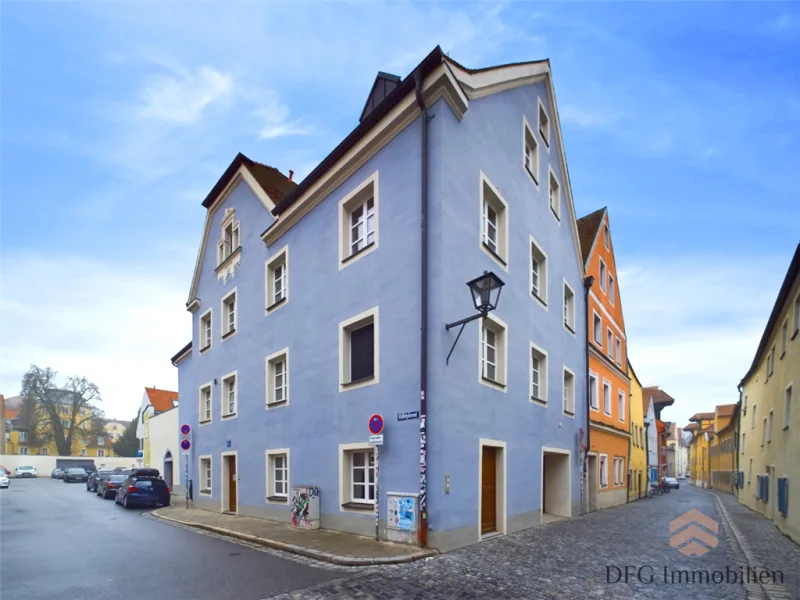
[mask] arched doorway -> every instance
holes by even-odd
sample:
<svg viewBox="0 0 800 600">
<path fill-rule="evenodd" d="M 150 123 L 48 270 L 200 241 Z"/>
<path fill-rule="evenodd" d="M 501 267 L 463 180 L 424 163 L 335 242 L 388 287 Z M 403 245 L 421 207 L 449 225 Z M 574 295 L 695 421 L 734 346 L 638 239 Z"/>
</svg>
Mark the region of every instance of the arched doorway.
<svg viewBox="0 0 800 600">
<path fill-rule="evenodd" d="M 164 461 L 163 476 L 164 480 L 171 489 L 173 486 L 173 461 L 171 453 L 169 450 L 167 450 L 164 457 Z"/>
</svg>

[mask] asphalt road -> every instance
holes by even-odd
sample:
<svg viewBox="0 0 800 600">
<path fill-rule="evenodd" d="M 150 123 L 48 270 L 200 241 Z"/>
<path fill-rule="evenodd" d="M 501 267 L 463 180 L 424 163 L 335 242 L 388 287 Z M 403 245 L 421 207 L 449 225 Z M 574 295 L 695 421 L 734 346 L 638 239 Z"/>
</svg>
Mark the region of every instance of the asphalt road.
<svg viewBox="0 0 800 600">
<path fill-rule="evenodd" d="M 11 480 L 11 488 L 0 490 L 0 597 L 4 600 L 97 600 L 141 597 L 156 600 L 257 600 L 344 576 L 342 572 L 265 552 L 170 524 L 147 516 L 147 510 L 125 509 L 86 491 L 85 484 L 40 478 L 35 480 Z"/>
</svg>

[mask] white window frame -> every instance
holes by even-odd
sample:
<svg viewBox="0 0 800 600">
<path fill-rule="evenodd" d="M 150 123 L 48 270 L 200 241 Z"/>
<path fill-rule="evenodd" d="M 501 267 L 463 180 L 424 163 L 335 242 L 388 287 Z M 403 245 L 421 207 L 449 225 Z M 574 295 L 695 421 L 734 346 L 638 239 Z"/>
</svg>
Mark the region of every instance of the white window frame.
<svg viewBox="0 0 800 600">
<path fill-rule="evenodd" d="M 238 329 L 238 298 L 237 287 L 235 287 L 224 295 L 221 300 L 221 317 L 220 321 L 221 331 L 221 340 L 225 341 L 235 335 Z M 231 303 L 233 306 L 233 328 L 229 326 L 230 319 L 228 307 Z M 233 295 L 233 302 L 228 301 Z"/>
<path fill-rule="evenodd" d="M 213 464 L 212 455 L 200 455 L 198 458 L 198 492 L 200 496 L 205 496 L 210 497 L 213 493 Z M 204 462 L 207 461 L 207 470 L 205 467 Z"/>
<path fill-rule="evenodd" d="M 602 348 L 603 347 L 602 324 L 602 318 L 597 311 L 593 309 L 592 311 L 593 315 L 592 322 L 593 335 L 593 339 L 594 343 Z M 598 337 L 598 332 L 599 334 L 599 340 Z"/>
<path fill-rule="evenodd" d="M 612 416 L 613 409 L 611 405 L 611 396 L 612 386 L 611 382 L 607 379 L 603 378 L 602 382 L 603 384 L 602 389 L 603 395 L 602 399 L 603 409 L 603 413 L 608 416 Z M 608 392 L 606 395 L 606 391 Z"/>
<path fill-rule="evenodd" d="M 267 314 L 270 314 L 279 308 L 288 304 L 289 298 L 289 249 L 287 244 L 285 246 L 273 254 L 265 263 L 265 309 Z M 278 268 L 282 268 L 282 272 L 280 281 L 282 290 L 281 299 L 276 300 L 275 286 L 277 277 L 276 276 Z"/>
<path fill-rule="evenodd" d="M 576 298 L 574 290 L 569 284 L 566 279 L 563 279 L 562 296 L 562 322 L 564 329 L 574 335 L 576 331 Z M 569 290 L 571 297 L 571 306 L 569 304 L 566 291 Z"/>
<path fill-rule="evenodd" d="M 590 409 L 599 413 L 600 408 L 599 389 L 599 378 L 598 374 L 590 370 L 589 373 L 589 377 L 590 405 Z M 592 383 L 592 379 L 594 379 L 594 383 Z"/>
<path fill-rule="evenodd" d="M 619 337 L 615 336 L 616 359 L 617 364 L 622 365 L 622 350 L 621 341 Z"/>
<path fill-rule="evenodd" d="M 531 296 L 537 300 L 545 310 L 547 310 L 548 302 L 548 258 L 541 245 L 535 239 L 532 234 L 530 237 L 530 262 L 529 266 L 530 276 L 530 283 L 529 288 L 531 291 Z M 539 295 L 534 290 L 533 265 L 535 261 L 538 266 L 538 281 Z"/>
<path fill-rule="evenodd" d="M 599 261 L 599 280 L 600 288 L 603 292 L 607 294 L 607 284 L 608 270 L 604 260 L 600 256 Z"/>
<path fill-rule="evenodd" d="M 18 449 L 19 455 L 28 455 L 28 447 L 21 447 Z M 82 450 L 83 455 L 85 456 L 85 450 Z"/>
<path fill-rule="evenodd" d="M 609 301 L 612 306 L 615 306 L 616 295 L 615 280 L 612 274 L 609 271 L 608 278 L 608 293 Z"/>
<path fill-rule="evenodd" d="M 339 392 L 348 391 L 379 383 L 380 360 L 379 307 L 376 306 L 339 323 Z M 353 331 L 369 324 L 373 323 L 374 341 L 374 376 L 354 383 L 350 381 L 350 333 Z"/>
<path fill-rule="evenodd" d="M 39 454 L 42 455 L 49 455 L 49 449 L 46 447 L 41 447 L 40 450 Z M 98 453 L 98 456 L 102 456 L 102 455 Z M 102 452 L 102 450 L 101 450 L 98 452 Z"/>
<path fill-rule="evenodd" d="M 221 394 L 221 416 L 223 420 L 233 419 L 238 417 L 238 371 L 233 371 L 220 378 Z M 228 382 L 233 378 L 233 390 L 234 398 L 233 400 L 234 410 L 230 411 L 228 408 L 230 403 L 229 395 Z"/>
<path fill-rule="evenodd" d="M 97 454 L 98 457 L 105 457 L 105 450 L 103 449 L 98 449 Z"/>
<path fill-rule="evenodd" d="M 626 420 L 625 416 L 626 412 L 626 405 L 627 399 L 624 390 L 620 389 L 618 391 L 618 409 L 619 413 L 618 418 L 620 422 L 625 422 Z"/>
<path fill-rule="evenodd" d="M 269 504 L 286 504 L 289 500 L 291 486 L 290 452 L 290 448 L 281 448 L 279 449 L 269 449 L 265 451 L 266 479 L 266 502 Z M 276 477 L 276 461 L 279 457 L 285 461 L 283 470 L 285 478 L 281 481 L 284 485 L 284 492 L 280 493 L 276 491 L 278 480 Z"/>
<path fill-rule="evenodd" d="M 615 359 L 614 336 L 610 326 L 607 326 L 606 329 L 607 353 L 613 363 Z"/>
<path fill-rule="evenodd" d="M 598 463 L 599 479 L 599 483 L 601 488 L 608 488 L 608 455 L 600 453 Z"/>
<path fill-rule="evenodd" d="M 534 404 L 546 405 L 548 401 L 548 371 L 549 359 L 547 351 L 532 342 L 530 344 L 530 383 L 529 387 L 531 400 Z M 538 372 L 538 378 L 539 398 L 535 397 L 534 392 L 534 358 L 538 358 L 539 367 Z"/>
<path fill-rule="evenodd" d="M 479 179 L 479 205 L 480 213 L 479 246 L 484 253 L 500 266 L 503 270 L 508 271 L 509 255 L 509 206 L 497 187 L 491 182 L 484 172 L 480 170 Z M 488 229 L 488 211 L 487 207 L 491 207 L 496 216 L 495 233 L 495 249 L 491 247 Z"/>
<path fill-rule="evenodd" d="M 551 166 L 548 165 L 548 202 L 551 212 L 558 223 L 560 224 L 561 218 L 562 192 L 562 185 Z M 555 195 L 552 194 L 553 188 L 553 184 L 555 184 Z M 554 205 L 553 198 L 555 201 L 555 208 Z"/>
<path fill-rule="evenodd" d="M 539 153 L 539 144 L 525 116 L 523 114 L 523 132 L 522 165 L 527 175 L 536 188 L 539 189 L 539 164 L 540 160 Z M 530 159 L 531 165 L 530 169 L 527 163 L 528 159 L 528 149 L 531 148 L 531 155 Z"/>
<path fill-rule="evenodd" d="M 562 413 L 568 417 L 575 418 L 576 403 L 577 383 L 575 374 L 572 370 L 565 366 L 563 366 L 562 379 Z"/>
<path fill-rule="evenodd" d="M 199 353 L 203 354 L 211 349 L 213 342 L 213 312 L 210 306 L 205 312 L 200 315 L 198 322 L 198 340 L 200 341 L 199 348 Z M 208 341 L 207 345 L 202 343 Z M 206 326 L 206 321 L 208 322 L 208 326 Z"/>
<path fill-rule="evenodd" d="M 104 445 L 105 443 L 105 437 L 103 436 L 97 436 L 97 444 L 100 445 Z"/>
<path fill-rule="evenodd" d="M 235 254 L 237 250 L 241 247 L 241 243 L 240 222 L 235 220 L 235 210 L 230 210 L 230 213 L 225 217 L 221 223 L 221 236 L 217 244 L 217 265 L 218 267 Z M 227 248 L 225 243 L 226 239 L 226 229 L 231 226 L 231 239 L 230 248 Z"/>
<path fill-rule="evenodd" d="M 211 423 L 213 419 L 213 382 L 207 382 L 199 387 L 199 406 L 198 417 L 199 425 L 206 425 Z M 208 390 L 208 410 L 206 410 L 205 403 L 206 400 L 204 394 L 204 390 Z"/>
<path fill-rule="evenodd" d="M 478 337 L 478 380 L 480 384 L 490 387 L 498 391 L 506 392 L 508 379 L 508 325 L 494 313 L 488 313 L 485 317 L 479 320 Z M 487 328 L 495 334 L 495 358 L 494 363 L 496 379 L 492 380 L 485 373 L 485 351 L 484 332 Z"/>
<path fill-rule="evenodd" d="M 547 149 L 548 153 L 550 152 L 551 141 L 552 123 L 549 114 L 540 97 L 536 97 L 538 101 L 537 106 L 537 127 L 539 134 Z M 543 126 L 541 117 L 544 116 L 546 121 Z"/>
<path fill-rule="evenodd" d="M 353 454 L 359 452 L 372 452 L 374 458 L 374 448 L 365 443 L 350 443 L 339 445 L 339 496 L 340 512 L 364 514 L 365 510 L 371 511 L 370 514 L 374 514 L 374 500 L 353 498 Z M 346 507 L 345 504 L 353 503 L 362 505 L 362 507 Z M 364 491 L 369 491 L 367 486 Z"/>
<path fill-rule="evenodd" d="M 339 201 L 338 210 L 339 225 L 338 238 L 338 268 L 341 270 L 357 262 L 372 253 L 379 247 L 380 217 L 379 213 L 380 205 L 379 199 L 380 195 L 379 171 L 376 170 Z M 364 205 L 364 221 L 365 239 L 372 235 L 373 242 L 368 242 L 355 252 L 351 252 L 351 241 L 352 213 Z M 372 214 L 373 228 L 371 234 L 368 230 L 368 217 L 366 204 L 371 198 L 373 202 Z"/>
<path fill-rule="evenodd" d="M 265 361 L 266 377 L 266 396 L 265 403 L 267 409 L 289 406 L 290 391 L 289 354 L 289 346 L 282 349 L 266 357 Z M 276 367 L 281 362 L 284 366 L 284 371 L 282 375 L 283 380 L 282 384 L 283 392 L 282 400 L 277 400 Z"/>
</svg>

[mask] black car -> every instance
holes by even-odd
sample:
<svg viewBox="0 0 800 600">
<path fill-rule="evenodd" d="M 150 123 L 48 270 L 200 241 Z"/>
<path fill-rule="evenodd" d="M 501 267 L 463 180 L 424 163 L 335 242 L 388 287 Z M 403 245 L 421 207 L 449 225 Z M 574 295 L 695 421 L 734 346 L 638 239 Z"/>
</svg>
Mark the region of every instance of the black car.
<svg viewBox="0 0 800 600">
<path fill-rule="evenodd" d="M 98 479 L 96 495 L 105 499 L 113 498 L 115 497 L 120 486 L 124 484 L 129 475 L 112 473 L 110 477 Z"/>
<path fill-rule="evenodd" d="M 51 473 L 51 478 L 54 479 L 62 479 L 64 474 L 64 470 L 59 468 L 55 468 Z"/>
<path fill-rule="evenodd" d="M 100 469 L 88 475 L 86 481 L 86 491 L 97 492 L 98 488 L 98 483 L 99 479 L 104 477 L 107 478 L 115 472 L 111 469 Z"/>
<path fill-rule="evenodd" d="M 77 482 L 86 482 L 88 478 L 88 474 L 86 472 L 83 468 L 69 468 L 64 472 L 63 479 L 64 483 Z"/>
<path fill-rule="evenodd" d="M 115 502 L 122 505 L 126 508 L 133 506 L 169 506 L 171 499 L 170 490 L 157 469 L 135 469 L 131 475 L 121 484 L 117 491 Z"/>
</svg>

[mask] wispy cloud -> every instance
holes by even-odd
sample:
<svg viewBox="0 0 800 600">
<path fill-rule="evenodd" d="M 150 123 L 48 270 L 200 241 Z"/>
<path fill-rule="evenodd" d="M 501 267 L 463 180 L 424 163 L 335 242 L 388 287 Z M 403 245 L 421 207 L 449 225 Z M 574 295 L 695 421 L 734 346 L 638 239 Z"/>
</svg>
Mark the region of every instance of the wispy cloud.
<svg viewBox="0 0 800 600">
<path fill-rule="evenodd" d="M 137 112 L 140 118 L 157 120 L 169 123 L 186 125 L 198 121 L 207 107 L 214 102 L 221 101 L 230 96 L 234 88 L 234 82 L 232 77 L 213 68 L 205 66 L 197 68 L 194 72 L 180 66 L 168 74 L 159 74 L 147 80 L 141 94 L 141 106 Z"/>
<path fill-rule="evenodd" d="M 259 131 L 259 138 L 265 140 L 288 136 L 306 135 L 312 132 L 312 126 L 303 123 L 301 119 L 289 120 L 290 108 L 280 102 L 276 93 L 269 91 L 261 94 L 261 105 L 253 111 L 253 115 L 263 124 Z"/>
</svg>

